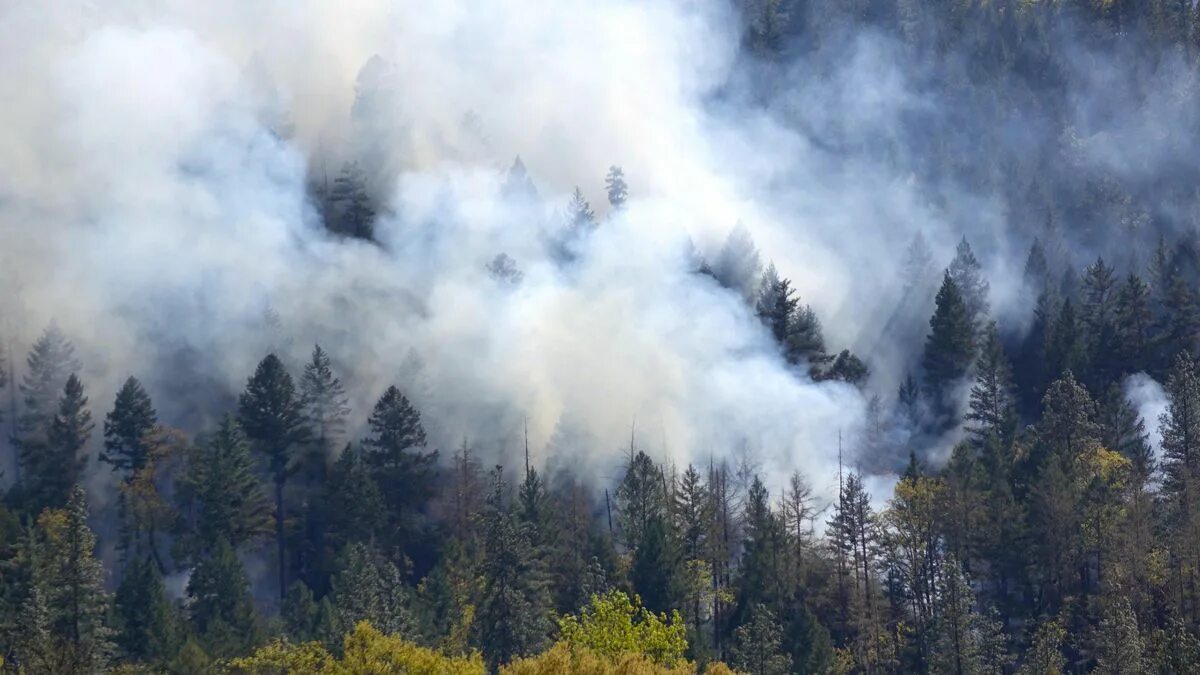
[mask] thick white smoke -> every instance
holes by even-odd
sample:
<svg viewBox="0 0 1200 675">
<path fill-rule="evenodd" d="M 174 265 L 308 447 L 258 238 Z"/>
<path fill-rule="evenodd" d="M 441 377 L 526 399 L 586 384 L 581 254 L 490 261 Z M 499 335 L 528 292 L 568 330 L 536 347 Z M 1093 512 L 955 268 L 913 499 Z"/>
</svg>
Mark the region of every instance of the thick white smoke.
<svg viewBox="0 0 1200 675">
<path fill-rule="evenodd" d="M 988 203 L 960 198 L 934 209 L 906 174 L 823 150 L 744 103 L 728 82 L 739 42 L 737 22 L 723 2 L 561 0 L 414 2 L 73 2 L 7 3 L 0 15 L 0 273 L 5 291 L 1 309 L 18 355 L 52 317 L 79 346 L 95 414 L 106 412 L 118 382 L 131 373 L 147 381 L 167 423 L 198 424 L 224 410 L 266 349 L 280 349 L 295 373 L 315 341 L 327 347 L 350 388 L 359 424 L 384 386 L 397 381 L 420 401 L 438 446 L 447 451 L 466 437 L 503 459 L 515 457 L 526 415 L 535 449 L 553 445 L 601 476 L 617 465 L 636 419 L 638 444 L 675 463 L 702 462 L 747 448 L 759 457 L 776 491 L 791 468 L 800 468 L 822 487 L 833 481 L 840 431 L 851 450 L 863 416 L 864 396 L 847 384 L 814 383 L 785 365 L 741 298 L 694 271 L 695 247 L 710 257 L 738 220 L 823 318 L 831 349 L 877 344 L 905 244 L 916 230 L 927 232 L 943 265 L 955 239 L 945 221 L 963 211 L 990 224 L 998 217 Z M 934 104 L 911 95 L 886 41 L 863 40 L 843 70 L 820 79 L 797 78 L 794 105 L 820 132 L 821 119 L 847 134 L 859 125 L 879 135 L 900 114 Z M 336 171 L 348 157 L 374 162 L 386 208 L 376 225 L 379 246 L 329 237 L 308 200 L 306 180 Z M 575 184 L 602 213 L 599 228 L 566 269 L 546 252 Z M 502 197 L 503 171 L 520 154 L 545 200 L 534 203 Z M 612 163 L 625 167 L 632 199 L 619 214 L 603 206 L 602 176 Z M 495 283 L 484 266 L 501 251 L 511 256 L 525 276 L 518 286 Z M 872 362 L 885 397 L 910 366 L 898 356 Z M 1007 305 L 1006 270 L 993 266 L 993 291 L 1002 312 Z"/>
</svg>

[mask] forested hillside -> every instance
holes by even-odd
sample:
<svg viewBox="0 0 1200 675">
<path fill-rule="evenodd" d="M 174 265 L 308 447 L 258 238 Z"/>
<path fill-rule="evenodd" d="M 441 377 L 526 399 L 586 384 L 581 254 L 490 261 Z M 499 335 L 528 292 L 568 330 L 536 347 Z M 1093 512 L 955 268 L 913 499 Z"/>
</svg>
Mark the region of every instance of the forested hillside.
<svg viewBox="0 0 1200 675">
<path fill-rule="evenodd" d="M 0 571 L 0 673 L 707 673 L 1156 674 L 1200 672 L 1200 19 L 1191 0 L 453 0 L 443 3 L 344 2 L 79 3 L 67 1 L 0 6 Z"/>
</svg>

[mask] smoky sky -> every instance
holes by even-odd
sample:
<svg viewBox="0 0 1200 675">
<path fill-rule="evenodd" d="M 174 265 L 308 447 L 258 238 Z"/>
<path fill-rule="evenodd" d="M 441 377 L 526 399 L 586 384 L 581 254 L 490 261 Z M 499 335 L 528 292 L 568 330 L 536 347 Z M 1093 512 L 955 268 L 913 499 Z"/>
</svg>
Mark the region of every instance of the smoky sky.
<svg viewBox="0 0 1200 675">
<path fill-rule="evenodd" d="M 840 435 L 851 454 L 871 394 L 890 400 L 900 379 L 916 366 L 928 314 L 920 302 L 903 331 L 888 322 L 899 302 L 904 249 L 918 231 L 929 240 L 939 270 L 965 235 L 982 259 L 995 317 L 1022 326 L 1032 303 L 1019 275 L 1032 238 L 1060 232 L 1076 265 L 1102 254 L 1131 267 L 1159 231 L 1184 232 L 1195 218 L 1195 154 L 1180 150 L 1196 124 L 1194 80 L 1178 57 L 1165 53 L 1147 74 L 1120 50 L 1099 49 L 1066 17 L 1053 22 L 1055 53 L 984 92 L 978 59 L 964 49 L 931 54 L 909 36 L 854 21 L 816 21 L 820 2 L 793 9 L 794 41 L 769 63 L 745 52 L 740 10 L 721 1 L 451 0 L 447 2 L 129 2 L 7 3 L 0 11 L 0 311 L 16 362 L 50 319 L 57 321 L 79 349 L 94 414 L 107 412 L 118 383 L 132 373 L 147 383 L 165 422 L 198 432 L 235 404 L 236 393 L 265 352 L 278 351 L 296 376 L 315 342 L 327 348 L 352 397 L 356 435 L 380 391 L 394 382 L 418 400 L 436 446 L 448 451 L 466 439 L 500 462 L 516 458 L 526 418 L 536 460 L 560 452 L 600 477 L 612 475 L 631 439 L 659 459 L 685 464 L 751 452 L 778 489 L 791 469 L 802 469 L 824 490 L 834 480 Z M 698 259 L 714 260 L 738 224 L 821 317 L 830 349 L 854 348 L 873 369 L 863 391 L 841 382 L 816 383 L 784 362 L 743 296 L 696 272 Z M 374 243 L 333 237 L 323 228 L 311 190 L 352 159 L 367 167 L 379 210 Z M 598 213 L 598 225 L 565 265 L 548 243 L 561 235 L 568 197 L 577 185 Z M 603 177 L 611 164 L 624 167 L 631 200 L 618 212 L 605 203 Z M 538 189 L 536 200 L 505 195 L 505 173 L 519 155 Z M 501 252 L 523 273 L 520 284 L 497 283 L 486 267 Z M 1165 184 L 1173 198 L 1154 200 L 1152 187 Z"/>
</svg>

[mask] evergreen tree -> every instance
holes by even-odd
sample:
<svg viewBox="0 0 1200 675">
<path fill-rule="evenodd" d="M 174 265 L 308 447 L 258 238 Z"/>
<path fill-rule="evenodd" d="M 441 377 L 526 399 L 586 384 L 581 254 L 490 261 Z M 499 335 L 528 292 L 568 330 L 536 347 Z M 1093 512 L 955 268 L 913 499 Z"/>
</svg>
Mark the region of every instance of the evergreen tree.
<svg viewBox="0 0 1200 675">
<path fill-rule="evenodd" d="M 253 376 L 249 378 L 245 391 L 239 396 L 239 419 L 246 436 L 254 442 L 256 448 L 267 460 L 275 489 L 275 516 L 278 559 L 278 589 L 281 598 L 286 594 L 286 572 L 285 511 L 284 488 L 291 469 L 291 462 L 294 448 L 308 440 L 308 429 L 304 420 L 301 401 L 297 396 L 290 376 L 279 359 L 274 354 L 270 354 L 259 363 Z"/>
<path fill-rule="evenodd" d="M 681 562 L 675 537 L 663 515 L 655 515 L 646 524 L 633 552 L 630 574 L 630 581 L 635 592 L 640 597 L 646 608 L 654 612 L 667 612 L 677 607 L 680 594 Z"/>
<path fill-rule="evenodd" d="M 1147 368 L 1151 354 L 1153 315 L 1150 305 L 1150 289 L 1142 279 L 1132 272 L 1118 291 L 1115 309 L 1115 320 L 1118 360 L 1125 372 L 1137 372 Z"/>
<path fill-rule="evenodd" d="M 125 656 L 132 661 L 163 663 L 173 656 L 182 644 L 174 606 L 167 597 L 163 582 L 156 565 L 150 559 L 135 559 L 127 569 L 115 597 L 115 613 L 118 629 L 115 642 Z"/>
<path fill-rule="evenodd" d="M 922 293 L 927 290 L 932 293 L 932 287 L 936 282 L 935 270 L 933 262 L 933 254 L 923 234 L 918 230 L 906 250 L 902 276 L 904 290 L 906 294 Z"/>
<path fill-rule="evenodd" d="M 373 224 L 376 213 L 366 189 L 366 177 L 358 163 L 353 161 L 345 164 L 336 178 L 329 196 L 330 207 L 327 211 L 326 226 L 333 232 L 346 236 L 369 240 L 373 238 Z"/>
<path fill-rule="evenodd" d="M 104 425 L 105 449 L 99 456 L 100 461 L 110 464 L 113 471 L 125 471 L 125 479 L 144 468 L 149 461 L 152 453 L 150 446 L 151 432 L 157 427 L 157 414 L 148 394 L 136 378 L 130 376 L 117 393 L 113 409 L 106 417 Z"/>
<path fill-rule="evenodd" d="M 282 604 L 280 613 L 286 635 L 291 640 L 298 642 L 318 641 L 321 636 L 319 632 L 321 617 L 320 605 L 315 600 L 311 590 L 303 581 L 294 581 L 289 588 Z"/>
<path fill-rule="evenodd" d="M 326 484 L 322 510 L 327 520 L 326 538 L 328 544 L 335 550 L 339 550 L 348 543 L 370 541 L 379 533 L 385 521 L 386 511 L 379 488 L 366 463 L 351 446 L 347 445 L 332 468 L 329 480 Z"/>
<path fill-rule="evenodd" d="M 75 486 L 64 510 L 45 510 L 38 519 L 41 543 L 34 559 L 33 581 L 44 601 L 45 619 L 37 617 L 36 622 L 44 621 L 55 647 L 58 665 L 53 672 L 89 674 L 102 670 L 109 661 L 112 653 L 111 630 L 107 624 L 110 598 L 104 587 L 104 572 L 101 562 L 94 557 L 96 538 L 87 525 L 88 508 L 82 488 Z"/>
<path fill-rule="evenodd" d="M 428 501 L 432 494 L 437 457 L 437 451 L 425 451 L 426 437 L 419 412 L 396 387 L 390 386 L 377 402 L 368 421 L 371 434 L 364 442 L 366 462 L 371 466 L 390 514 L 390 527 L 400 545 L 412 536 L 412 518 Z"/>
<path fill-rule="evenodd" d="M 970 390 L 969 411 L 964 418 L 970 423 L 969 430 L 975 444 L 981 447 L 990 436 L 1005 444 L 1011 443 L 1016 424 L 1015 407 L 1011 370 L 1001 344 L 996 326 L 993 321 L 986 330 L 976 365 L 975 383 Z"/>
<path fill-rule="evenodd" d="M 714 276 L 722 286 L 735 290 L 749 302 L 755 302 L 761 277 L 761 264 L 759 252 L 747 228 L 739 222 L 730 232 L 715 259 L 711 271 Z"/>
<path fill-rule="evenodd" d="M 955 257 L 947 270 L 947 274 L 953 281 L 962 298 L 968 320 L 974 332 L 981 329 L 989 311 L 989 303 L 988 298 L 989 284 L 982 276 L 981 267 L 965 237 L 957 245 Z"/>
<path fill-rule="evenodd" d="M 611 166 L 605 179 L 605 184 L 608 201 L 614 210 L 620 210 L 624 205 L 628 198 L 628 187 L 625 181 L 624 174 L 622 168 L 618 166 Z"/>
<path fill-rule="evenodd" d="M 481 567 L 482 595 L 477 615 L 477 644 L 487 658 L 490 668 L 495 672 L 499 665 L 510 662 L 515 658 L 533 653 L 544 643 L 549 629 L 549 617 L 545 600 L 531 573 L 534 566 L 527 533 L 510 510 L 507 485 L 503 479 L 501 468 L 497 467 L 492 473 L 492 485 L 483 517 L 483 563 Z"/>
<path fill-rule="evenodd" d="M 576 187 L 572 195 L 567 211 L 567 224 L 570 235 L 581 236 L 591 232 L 596 226 L 595 215 L 580 189 Z"/>
<path fill-rule="evenodd" d="M 1016 671 L 1017 675 L 1058 675 L 1065 672 L 1066 660 L 1062 653 L 1062 643 L 1066 633 L 1060 624 L 1054 620 L 1048 620 L 1037 627 L 1033 637 L 1032 646 L 1025 658 Z"/>
<path fill-rule="evenodd" d="M 1160 416 L 1160 431 L 1162 438 L 1162 493 L 1166 503 L 1165 526 L 1169 533 L 1170 571 L 1172 590 L 1171 595 L 1181 615 L 1195 618 L 1200 611 L 1200 595 L 1197 591 L 1197 565 L 1200 560 L 1200 467 L 1200 379 L 1196 375 L 1194 363 L 1188 353 L 1179 353 L 1166 385 L 1169 402 L 1167 412 Z"/>
<path fill-rule="evenodd" d="M 1100 258 L 1092 265 L 1086 268 L 1084 277 L 1082 319 L 1087 331 L 1086 345 L 1088 362 L 1088 376 L 1086 380 L 1094 390 L 1101 390 L 1118 377 L 1123 369 L 1119 359 L 1120 349 L 1116 317 L 1116 306 L 1117 292 L 1114 270 Z"/>
<path fill-rule="evenodd" d="M 932 396 L 939 399 L 950 385 L 966 374 L 974 355 L 973 330 L 970 314 L 954 279 L 947 272 L 937 296 L 935 312 L 930 320 L 931 332 L 926 340 L 923 361 L 926 384 Z"/>
<path fill-rule="evenodd" d="M 787 550 L 786 533 L 783 522 L 770 508 L 768 493 L 760 480 L 755 476 L 747 492 L 744 518 L 745 528 L 744 548 L 737 590 L 737 617 L 744 621 L 749 620 L 751 608 L 760 607 L 776 612 L 781 611 L 792 596 L 786 584 L 789 577 L 785 564 Z"/>
<path fill-rule="evenodd" d="M 397 567 L 385 560 L 363 543 L 357 542 L 348 545 L 342 553 L 338 571 L 331 581 L 333 601 L 342 632 L 349 632 L 359 621 L 368 621 L 374 627 L 385 633 L 411 636 L 414 631 L 413 620 L 408 609 L 410 603 L 409 594 Z"/>
<path fill-rule="evenodd" d="M 350 411 L 344 387 L 340 381 L 333 373 L 331 363 L 327 354 L 320 346 L 316 344 L 309 362 L 305 367 L 300 383 L 300 393 L 305 419 L 309 427 L 309 432 L 321 457 L 344 437 L 346 430 L 346 418 Z"/>
<path fill-rule="evenodd" d="M 792 659 L 782 648 L 782 630 L 773 613 L 765 607 L 755 606 L 750 612 L 748 621 L 735 631 L 732 653 L 732 664 L 741 672 L 751 675 L 785 675 L 792 672 Z"/>
<path fill-rule="evenodd" d="M 1096 655 L 1096 667 L 1092 672 L 1098 675 L 1140 675 L 1149 673 L 1150 669 L 1145 657 L 1145 646 L 1138 627 L 1137 619 L 1128 599 L 1120 595 L 1115 595 L 1108 599 L 1095 633 Z"/>
<path fill-rule="evenodd" d="M 43 332 L 31 349 L 26 360 L 26 372 L 19 386 L 23 407 L 21 413 L 15 420 L 13 435 L 18 453 L 17 472 L 13 477 L 20 480 L 24 462 L 28 460 L 38 464 L 38 459 L 46 450 L 49 428 L 54 416 L 59 395 L 63 391 L 70 374 L 80 371 L 81 365 L 75 355 L 74 347 L 56 324 L 52 322 Z"/>
<path fill-rule="evenodd" d="M 21 465 L 25 471 L 23 487 L 25 505 L 29 512 L 35 514 L 46 508 L 60 508 L 67 503 L 73 486 L 80 482 L 86 461 L 86 446 L 94 426 L 90 413 L 86 408 L 88 400 L 79 379 L 73 374 L 67 378 L 56 413 L 50 422 L 44 443 L 32 438 L 21 446 Z"/>
<path fill-rule="evenodd" d="M 198 562 L 189 577 L 186 589 L 189 600 L 188 609 L 191 622 L 205 646 L 205 651 L 215 656 L 229 656 L 243 652 L 258 641 L 259 633 L 258 619 L 253 607 L 249 584 L 243 566 L 228 541 L 219 538 L 210 554 Z"/>
<path fill-rule="evenodd" d="M 538 197 L 538 193 L 521 158 L 517 156 L 506 174 L 501 190 L 504 196 L 513 199 L 532 201 Z"/>
<path fill-rule="evenodd" d="M 176 544 L 176 554 L 180 559 L 197 561 L 212 552 L 219 541 L 225 541 L 235 550 L 269 532 L 271 524 L 271 507 L 257 477 L 248 442 L 237 421 L 232 415 L 226 415 L 215 433 L 191 451 L 184 476 L 180 480 L 177 493 L 181 518 L 181 526 Z"/>
<path fill-rule="evenodd" d="M 652 521 L 663 518 L 665 511 L 664 477 L 651 458 L 644 451 L 638 451 L 632 456 L 624 476 L 616 492 L 616 508 L 620 530 L 627 548 L 634 550 L 645 537 L 645 532 Z"/>
</svg>

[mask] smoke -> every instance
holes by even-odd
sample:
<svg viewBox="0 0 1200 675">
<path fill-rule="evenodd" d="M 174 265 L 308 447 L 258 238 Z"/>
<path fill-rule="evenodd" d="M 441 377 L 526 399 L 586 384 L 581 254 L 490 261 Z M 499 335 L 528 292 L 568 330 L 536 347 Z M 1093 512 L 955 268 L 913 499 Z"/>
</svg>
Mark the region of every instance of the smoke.
<svg viewBox="0 0 1200 675">
<path fill-rule="evenodd" d="M 1161 457 L 1161 441 L 1160 418 L 1168 411 L 1169 399 L 1162 385 L 1144 373 L 1138 373 L 1127 377 L 1124 386 L 1125 397 L 1137 411 L 1139 416 L 1145 421 L 1150 446 L 1154 453 L 1156 460 Z"/>
<path fill-rule="evenodd" d="M 915 365 L 925 327 L 892 330 L 904 248 L 917 231 L 928 237 L 939 269 L 965 233 L 984 263 L 995 317 L 1021 323 L 1031 304 L 1019 280 L 1024 251 L 1044 216 L 969 171 L 930 170 L 930 138 L 971 166 L 997 147 L 1013 146 L 1012 157 L 1050 142 L 1038 113 L 1011 112 L 999 130 L 982 130 L 993 118 L 962 88 L 935 89 L 929 82 L 956 79 L 962 63 L 937 66 L 918 58 L 899 40 L 870 30 L 830 30 L 829 38 L 769 68 L 748 63 L 740 53 L 740 19 L 724 1 L 463 0 L 435 3 L 357 1 L 97 3 L 61 0 L 0 7 L 0 284 L 0 312 L 18 354 L 53 317 L 78 345 L 94 412 L 104 413 L 119 382 L 132 373 L 147 383 L 165 422 L 198 431 L 234 405 L 236 393 L 265 351 L 277 349 L 296 375 L 315 341 L 327 349 L 350 392 L 358 431 L 378 393 L 395 382 L 418 400 L 436 445 L 446 451 L 466 439 L 498 462 L 516 458 L 526 417 L 536 454 L 560 452 L 592 476 L 612 476 L 636 423 L 635 442 L 662 460 L 701 463 L 745 447 L 757 456 L 776 491 L 794 468 L 824 485 L 835 475 L 840 431 L 852 461 L 866 406 L 863 393 L 847 384 L 815 382 L 783 361 L 741 295 L 696 272 L 698 254 L 713 261 L 736 223 L 821 316 L 830 349 L 855 348 L 873 369 L 868 389 L 889 397 Z M 1136 76 L 1081 48 L 1091 64 L 1087 78 L 1067 76 L 1067 97 L 1088 142 L 1074 158 L 1085 167 L 1105 167 L 1131 146 L 1144 154 L 1135 181 L 1155 181 L 1153 147 L 1139 145 L 1145 126 L 1102 128 L 1118 116 L 1095 103 Z M 368 166 L 377 202 L 376 244 L 330 237 L 311 201 L 311 182 L 324 183 L 349 159 Z M 577 185 L 601 214 L 595 233 L 572 244 L 569 263 L 560 254 L 564 206 Z M 504 171 L 519 154 L 538 187 L 539 200 L 504 195 Z M 602 177 L 616 163 L 630 182 L 630 202 L 618 213 L 603 205 Z M 498 283 L 486 266 L 504 252 L 522 273 L 520 284 Z M 1146 102 L 1165 126 L 1179 98 Z M 1114 222 L 1144 222 L 1135 201 Z"/>
</svg>

